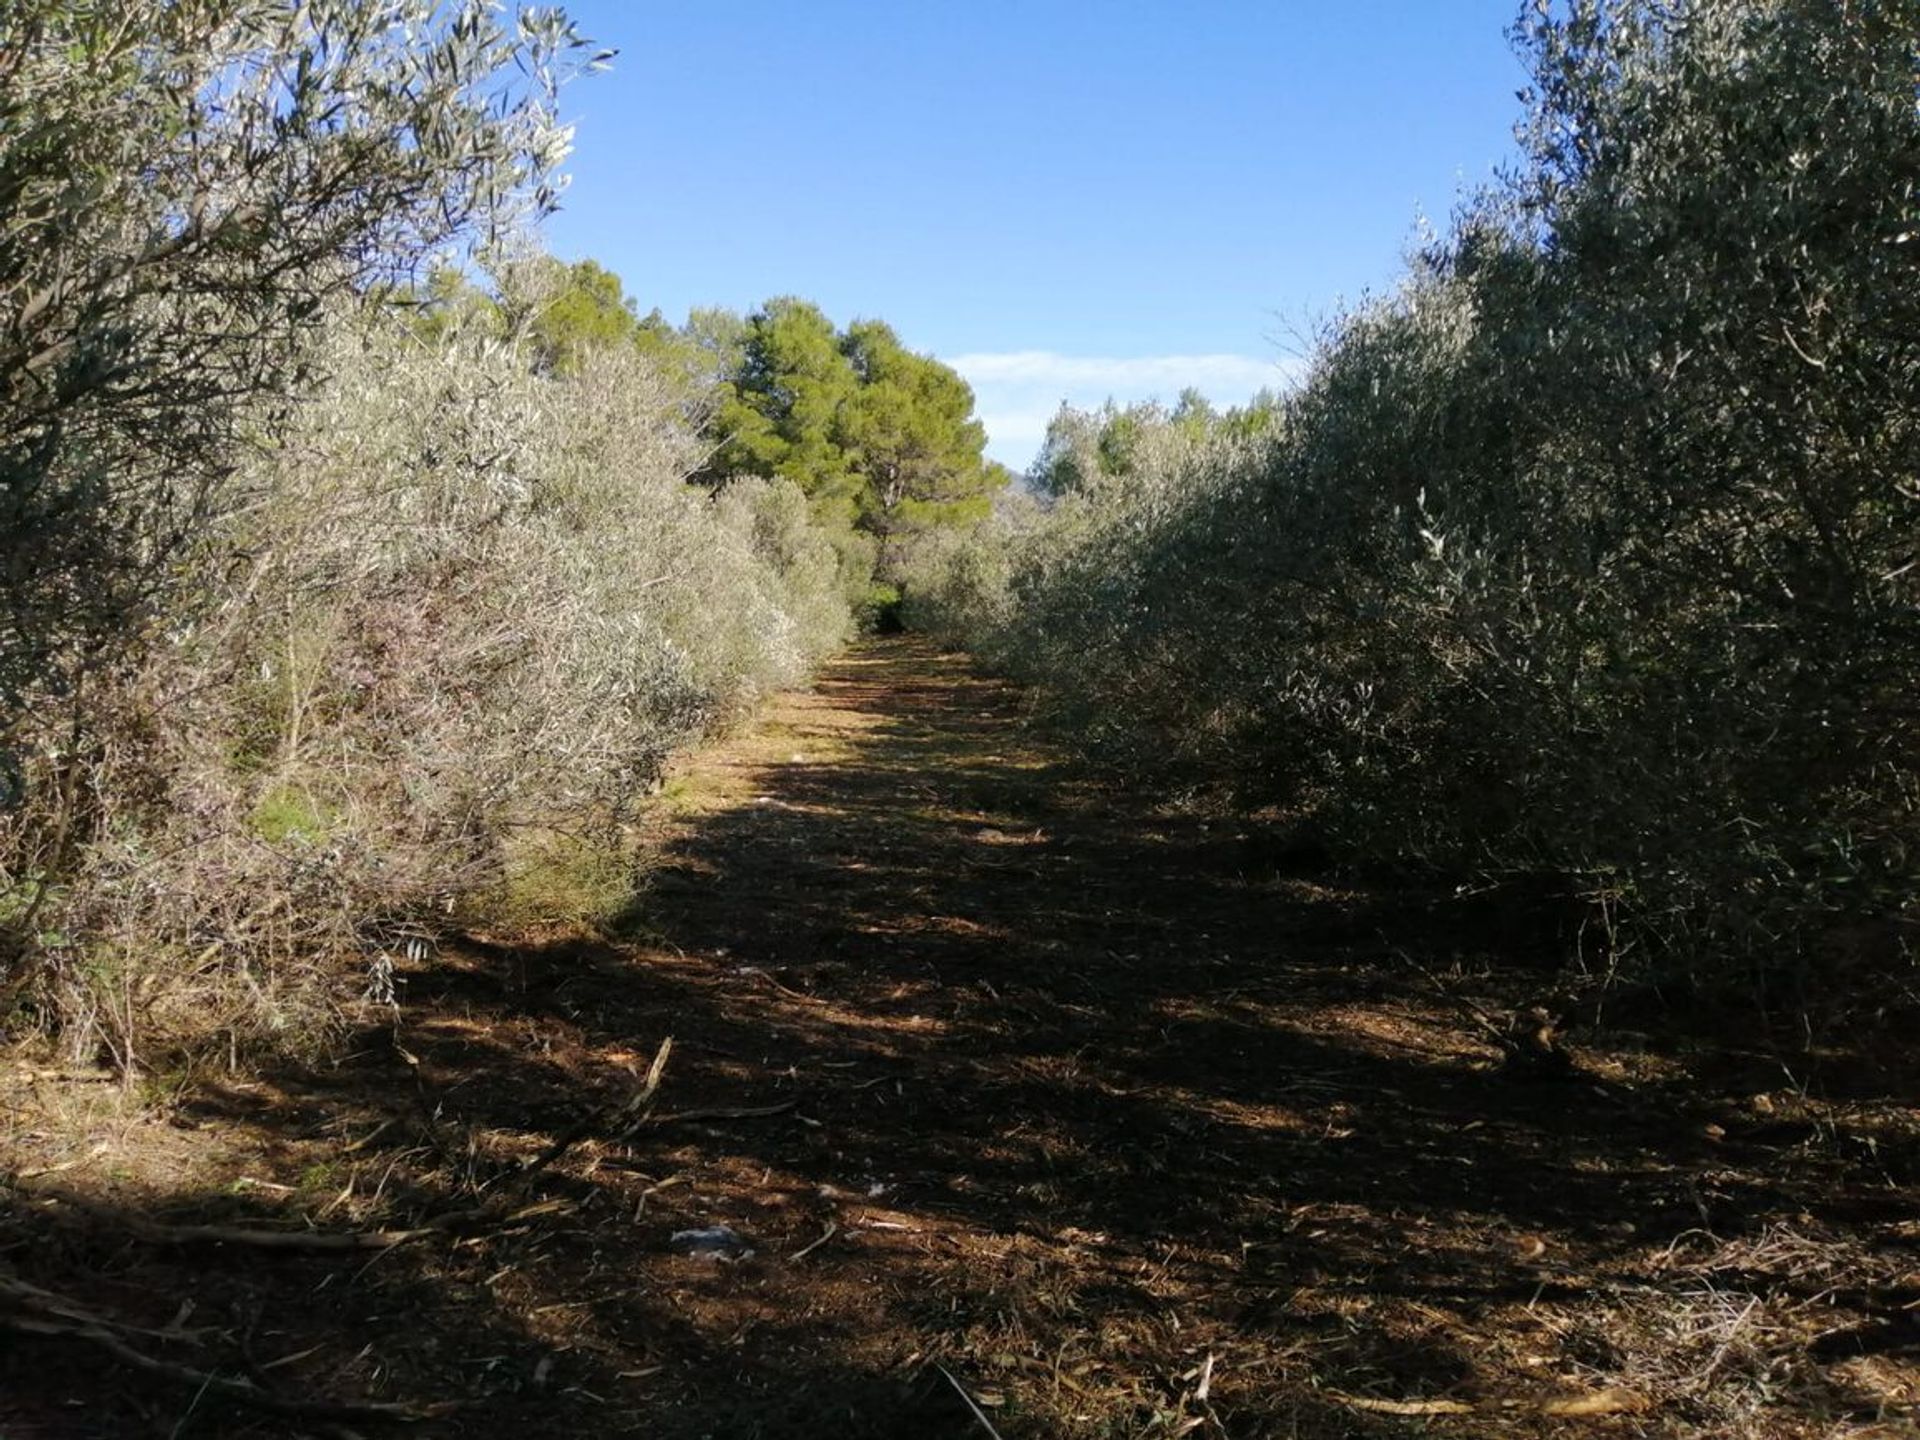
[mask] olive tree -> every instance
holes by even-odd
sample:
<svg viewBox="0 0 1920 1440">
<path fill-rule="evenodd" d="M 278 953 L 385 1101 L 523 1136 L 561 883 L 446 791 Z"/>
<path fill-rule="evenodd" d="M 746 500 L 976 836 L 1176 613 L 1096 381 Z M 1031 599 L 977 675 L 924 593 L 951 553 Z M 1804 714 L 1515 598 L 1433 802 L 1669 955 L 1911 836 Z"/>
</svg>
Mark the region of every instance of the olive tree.
<svg viewBox="0 0 1920 1440">
<path fill-rule="evenodd" d="M 1263 445 L 1183 437 L 1170 419 L 1063 417 L 1035 480 L 1058 499 L 1036 532 L 1011 537 L 1001 564 L 945 567 L 946 612 L 987 625 L 986 654 L 1033 680 L 1082 745 L 1158 783 L 1222 788 L 1238 803 L 1309 815 L 1345 850 L 1488 880 L 1552 877 L 1607 905 L 1618 959 L 1712 983 L 1868 998 L 1878 975 L 1910 978 L 1920 925 L 1920 754 L 1912 699 L 1920 662 L 1920 287 L 1920 4 L 1913 0 L 1529 0 L 1514 34 L 1532 76 L 1517 172 L 1464 205 L 1449 233 L 1420 251 L 1397 290 L 1336 317 Z"/>
<path fill-rule="evenodd" d="M 136 0 L 17 0 L 0 10 L 0 780 L 0 796 L 19 789 L 24 727 L 37 699 L 66 694 L 138 636 L 182 549 L 220 505 L 242 450 L 272 429 L 307 366 L 306 339 L 331 298 L 383 294 L 434 251 L 553 202 L 569 132 L 555 118 L 556 89 L 571 71 L 599 64 L 560 9 L 504 10 L 484 0 Z"/>
</svg>

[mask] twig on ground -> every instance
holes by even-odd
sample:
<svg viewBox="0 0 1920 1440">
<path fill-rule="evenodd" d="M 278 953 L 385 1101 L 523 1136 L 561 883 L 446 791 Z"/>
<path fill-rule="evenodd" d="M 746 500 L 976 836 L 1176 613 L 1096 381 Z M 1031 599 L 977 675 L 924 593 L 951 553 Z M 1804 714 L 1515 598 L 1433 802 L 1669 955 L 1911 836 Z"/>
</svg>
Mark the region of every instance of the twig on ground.
<svg viewBox="0 0 1920 1440">
<path fill-rule="evenodd" d="M 1519 1412 L 1559 1418 L 1597 1417 L 1640 1412 L 1650 1408 L 1650 1402 L 1639 1393 L 1619 1388 L 1609 1388 L 1585 1394 L 1536 1400 L 1508 1399 L 1477 1404 L 1453 1399 L 1390 1400 L 1327 1391 L 1327 1397 L 1350 1408 L 1367 1412 L 1405 1416 L 1462 1415 L 1498 1411 Z"/>
<path fill-rule="evenodd" d="M 1476 1407 L 1463 1401 L 1440 1399 L 1412 1400 L 1395 1400 L 1346 1395 L 1335 1392 L 1328 1392 L 1330 1398 L 1349 1408 L 1367 1412 L 1403 1416 L 1454 1415 L 1475 1413 Z"/>
<path fill-rule="evenodd" d="M 633 1128 L 644 1122 L 649 1107 L 660 1085 L 673 1045 L 673 1040 L 671 1036 L 663 1039 L 641 1085 L 634 1095 L 610 1115 L 606 1109 L 597 1110 L 583 1117 L 556 1137 L 544 1152 L 524 1166 L 513 1178 L 513 1184 L 523 1185 L 550 1166 L 581 1140 L 609 1121 Z"/>
<path fill-rule="evenodd" d="M 288 1397 L 270 1393 L 250 1381 L 232 1379 L 184 1365 L 162 1360 L 132 1346 L 102 1325 L 66 1324 L 23 1317 L 0 1317 L 0 1327 L 24 1335 L 81 1340 L 102 1349 L 133 1369 L 270 1413 L 312 1419 L 343 1421 L 366 1420 L 417 1422 L 447 1414 L 458 1408 L 458 1402 L 444 1402 L 423 1406 L 392 1402 L 346 1402 Z"/>
<path fill-rule="evenodd" d="M 107 1153 L 110 1148 L 108 1142 L 102 1141 L 95 1144 L 84 1154 L 72 1156 L 64 1160 L 33 1168 L 14 1172 L 10 1178 L 12 1183 L 35 1179 L 73 1169 Z"/>
<path fill-rule="evenodd" d="M 1651 1408 L 1651 1402 L 1639 1393 L 1619 1388 L 1608 1388 L 1587 1394 L 1550 1399 L 1539 1403 L 1534 1408 L 1539 1415 L 1563 1418 L 1638 1413 Z"/>
<path fill-rule="evenodd" d="M 344 1146 L 341 1153 L 346 1154 L 356 1153 L 367 1146 L 397 1123 L 394 1117 L 383 1121 L 365 1136 Z"/>
<path fill-rule="evenodd" d="M 758 967 L 742 967 L 735 973 L 763 980 L 773 988 L 791 997 L 812 1003 L 825 1003 L 821 997 L 802 992 L 785 985 L 767 971 Z"/>
<path fill-rule="evenodd" d="M 788 1257 L 792 1261 L 798 1261 L 803 1259 L 835 1236 L 839 1231 L 838 1221 L 830 1221 L 821 1236 Z"/>
<path fill-rule="evenodd" d="M 464 1210 L 441 1215 L 420 1226 L 401 1230 L 348 1232 L 284 1231 L 215 1224 L 172 1224 L 105 1208 L 68 1191 L 47 1191 L 42 1196 L 90 1218 L 125 1230 L 143 1241 L 167 1245 L 232 1244 L 257 1248 L 309 1252 L 360 1252 L 386 1249 L 441 1234 L 454 1225 L 481 1218 L 481 1211 Z"/>
<path fill-rule="evenodd" d="M 715 1107 L 694 1109 L 647 1118 L 640 1123 L 656 1128 L 674 1124 L 701 1121 L 763 1118 L 787 1112 L 797 1107 L 797 1098 L 769 1105 L 752 1107 Z"/>
<path fill-rule="evenodd" d="M 984 1412 L 965 1388 L 943 1365 L 936 1361 L 934 1365 L 959 1395 L 973 1416 L 994 1440 L 1004 1440 Z"/>
<path fill-rule="evenodd" d="M 200 1333 L 188 1331 L 182 1327 L 180 1318 L 163 1331 L 137 1326 L 116 1320 L 67 1297 L 11 1277 L 0 1277 L 0 1301 L 51 1319 L 117 1330 L 159 1339 L 196 1342 Z"/>
</svg>

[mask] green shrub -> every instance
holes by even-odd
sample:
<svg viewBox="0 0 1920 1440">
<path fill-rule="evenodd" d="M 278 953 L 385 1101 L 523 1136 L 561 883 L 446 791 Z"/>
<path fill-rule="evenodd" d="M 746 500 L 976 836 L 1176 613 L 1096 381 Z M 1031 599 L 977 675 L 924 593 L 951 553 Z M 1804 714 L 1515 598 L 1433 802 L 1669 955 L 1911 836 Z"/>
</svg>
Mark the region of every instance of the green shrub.
<svg viewBox="0 0 1920 1440">
<path fill-rule="evenodd" d="M 632 907 L 644 857 L 624 836 L 602 832 L 584 836 L 556 830 L 520 832 L 504 838 L 497 878 L 458 901 L 457 918 L 463 929 L 522 937 L 550 928 L 610 927 Z"/>
<path fill-rule="evenodd" d="M 856 618 L 861 629 L 870 633 L 897 633 L 902 627 L 902 592 L 897 585 L 881 581 L 874 581 L 866 588 L 856 612 Z"/>
<path fill-rule="evenodd" d="M 277 785 L 262 796 L 254 806 L 250 818 L 253 830 L 270 845 L 281 845 L 290 842 L 310 845 L 324 841 L 337 818 L 328 810 L 317 804 L 311 795 L 291 786 Z"/>
<path fill-rule="evenodd" d="M 1143 778 L 1306 812 L 1352 852 L 1484 875 L 1562 873 L 1613 906 L 1642 962 L 1708 978 L 1804 982 L 1844 947 L 1904 956 L 1920 888 L 1920 767 L 1910 706 L 1919 660 L 1920 293 L 1911 282 L 1920 232 L 1920 110 L 1914 105 L 1920 5 L 1810 6 L 1787 0 L 1585 0 L 1531 12 L 1519 35 L 1537 74 L 1526 171 L 1463 209 L 1450 235 L 1419 254 L 1397 293 L 1340 315 L 1323 334 L 1310 375 L 1267 426 L 1179 426 L 1154 413 L 1068 418 L 1047 457 L 1057 499 L 1034 528 L 984 532 L 994 556 L 941 557 L 917 606 L 1039 686 L 1050 713 L 1091 751 Z"/>
</svg>

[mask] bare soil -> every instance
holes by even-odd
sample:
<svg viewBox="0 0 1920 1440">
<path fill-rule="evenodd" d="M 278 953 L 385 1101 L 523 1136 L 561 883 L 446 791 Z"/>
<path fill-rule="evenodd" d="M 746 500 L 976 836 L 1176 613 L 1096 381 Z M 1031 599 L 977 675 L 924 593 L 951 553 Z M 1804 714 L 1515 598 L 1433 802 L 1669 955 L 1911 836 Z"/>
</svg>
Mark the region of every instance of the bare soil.
<svg viewBox="0 0 1920 1440">
<path fill-rule="evenodd" d="M 1528 1008 L 1555 1001 L 1570 942 L 1527 905 L 1360 882 L 1236 828 L 1137 800 L 1072 767 L 1025 724 L 1020 694 L 909 638 L 863 646 L 739 739 L 698 756 L 662 797 L 658 867 L 623 938 L 474 939 L 402 965 L 399 1009 L 375 1009 L 329 1064 L 119 1083 L 17 1064 L 0 1130 L 12 1183 L 0 1221 L 0 1280 L 37 1284 L 145 1332 L 124 1337 L 142 1351 L 286 1398 L 454 1404 L 403 1433 L 481 1437 L 1071 1436 L 1920 1435 L 1920 1126 L 1909 1069 L 1830 1045 L 1787 1047 L 1619 997 L 1603 1028 L 1579 1010 L 1550 1052 L 1526 1045 Z M 0 1333 L 0 1437 L 374 1435 L 382 1422 L 268 1414 L 187 1382 L 137 1373 L 82 1337 Z M 443 1222 L 422 1240 L 364 1253 L 304 1253 L 156 1236 L 140 1219 L 341 1234 Z M 652 1110 L 627 1139 L 608 1138 L 665 1038 L 673 1041 Z M 750 1255 L 680 1254 L 674 1235 L 722 1225 Z M 534 1177 L 515 1172 L 586 1120 L 586 1136 Z"/>
</svg>

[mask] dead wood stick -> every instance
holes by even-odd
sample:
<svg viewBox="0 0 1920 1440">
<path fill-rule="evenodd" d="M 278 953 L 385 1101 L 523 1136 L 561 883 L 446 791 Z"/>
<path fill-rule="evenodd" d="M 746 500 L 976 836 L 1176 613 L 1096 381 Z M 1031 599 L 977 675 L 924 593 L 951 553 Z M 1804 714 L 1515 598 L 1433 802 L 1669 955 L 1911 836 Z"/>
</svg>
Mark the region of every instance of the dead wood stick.
<svg viewBox="0 0 1920 1440">
<path fill-rule="evenodd" d="M 830 1221 L 821 1236 L 788 1257 L 792 1262 L 801 1260 L 834 1237 L 839 1231 L 838 1221 Z"/>
<path fill-rule="evenodd" d="M 1439 1399 L 1398 1401 L 1327 1392 L 1329 1397 L 1350 1408 L 1367 1412 L 1403 1416 L 1418 1416 L 1474 1413 L 1476 1407 L 1462 1401 Z"/>
<path fill-rule="evenodd" d="M 715 1120 L 737 1120 L 769 1117 L 789 1111 L 797 1107 L 797 1098 L 764 1106 L 746 1107 L 715 1107 L 695 1109 L 646 1118 L 635 1129 L 645 1126 L 660 1127 L 678 1123 Z"/>
<path fill-rule="evenodd" d="M 107 1153 L 111 1147 L 108 1142 L 102 1141 L 92 1146 L 83 1154 L 70 1156 L 63 1160 L 32 1168 L 14 1171 L 10 1176 L 3 1177 L 7 1183 L 16 1187 L 22 1182 L 39 1178 L 73 1169 Z"/>
<path fill-rule="evenodd" d="M 19 1317 L 0 1317 L 0 1327 L 22 1334 L 80 1340 L 100 1348 L 135 1370 L 191 1387 L 260 1410 L 283 1415 L 336 1421 L 373 1420 L 415 1422 L 452 1412 L 458 1406 L 453 1401 L 424 1406 L 386 1402 L 346 1402 L 292 1398 L 274 1394 L 249 1381 L 234 1379 L 154 1357 L 125 1342 L 110 1330 L 97 1325 L 62 1324 Z"/>
<path fill-rule="evenodd" d="M 14 1278 L 0 1278 L 0 1303 L 9 1304 L 55 1319 L 91 1326 L 97 1326 L 164 1340 L 197 1341 L 201 1333 L 180 1329 L 156 1330 L 116 1320 L 67 1297 Z"/>
<path fill-rule="evenodd" d="M 118 1227 L 149 1243 L 178 1245 L 223 1244 L 308 1253 L 353 1253 L 380 1252 L 441 1234 L 460 1225 L 490 1219 L 485 1210 L 465 1209 L 436 1216 L 419 1226 L 403 1229 L 351 1232 L 274 1230 L 206 1223 L 169 1223 L 107 1209 L 67 1191 L 46 1191 L 45 1196 L 78 1213 Z M 610 1115 L 605 1109 L 590 1114 L 555 1138 L 544 1152 L 512 1177 L 510 1191 L 524 1186 L 586 1136 L 602 1126 L 613 1127 L 612 1138 L 624 1138 L 649 1125 L 762 1118 L 786 1112 L 798 1105 L 795 1099 L 764 1106 L 698 1108 L 655 1117 L 647 1111 L 660 1086 L 673 1043 L 670 1036 L 661 1043 L 638 1092 Z M 93 1325 L 111 1324 L 89 1313 L 65 1313 L 65 1318 Z M 530 1213 L 522 1210 L 506 1218 L 510 1221 Z M 0 1299 L 9 1293 L 0 1287 Z"/>
<path fill-rule="evenodd" d="M 32 1083 L 36 1082 L 85 1083 L 116 1083 L 120 1078 L 111 1072 L 92 1069 L 80 1070 L 42 1069 L 22 1069 L 13 1072 L 11 1078 Z"/>
<path fill-rule="evenodd" d="M 944 1366 L 936 1361 L 935 1366 L 959 1395 L 972 1415 L 994 1440 L 1002 1440 L 1000 1434 L 974 1399 L 960 1382 Z"/>
<path fill-rule="evenodd" d="M 140 1238 L 164 1244 L 234 1244 L 257 1248 L 312 1252 L 359 1252 L 386 1249 L 443 1233 L 454 1217 L 436 1217 L 435 1223 L 404 1230 L 353 1232 L 275 1231 L 210 1224 L 173 1225 L 141 1220 L 128 1220 L 126 1227 Z"/>
<path fill-rule="evenodd" d="M 513 1184 L 523 1185 L 550 1166 L 581 1140 L 609 1123 L 627 1122 L 633 1129 L 644 1123 L 648 1109 L 660 1085 L 673 1044 L 672 1036 L 663 1039 L 640 1087 L 633 1097 L 611 1112 L 603 1108 L 588 1114 L 559 1134 L 539 1156 L 525 1165 L 513 1178 Z"/>
<path fill-rule="evenodd" d="M 1452 1399 L 1395 1400 L 1358 1396 L 1329 1391 L 1328 1397 L 1350 1408 L 1373 1413 L 1407 1416 L 1475 1414 L 1499 1410 L 1563 1418 L 1595 1417 L 1641 1412 L 1651 1407 L 1647 1397 L 1616 1386 L 1585 1394 L 1535 1400 L 1509 1399 L 1476 1404 Z"/>
<path fill-rule="evenodd" d="M 273 1230 L 205 1223 L 175 1224 L 108 1209 L 69 1192 L 49 1191 L 46 1197 L 100 1222 L 120 1228 L 149 1243 L 174 1245 L 225 1244 L 303 1252 L 359 1252 L 382 1250 L 437 1235 L 462 1222 L 482 1218 L 479 1211 L 465 1210 L 438 1216 L 419 1227 L 399 1230 L 344 1232 Z"/>
<path fill-rule="evenodd" d="M 1533 1408 L 1543 1416 L 1566 1417 L 1601 1416 L 1626 1413 L 1639 1413 L 1652 1407 L 1648 1398 L 1636 1392 L 1618 1387 L 1610 1387 L 1586 1394 L 1554 1398 L 1539 1402 Z"/>
<path fill-rule="evenodd" d="M 782 983 L 767 971 L 758 967 L 744 967 L 738 973 L 763 980 L 775 989 L 787 995 L 810 1003 L 821 1004 L 827 1003 L 821 997 L 796 990 Z"/>
<path fill-rule="evenodd" d="M 1421 975 L 1441 998 L 1461 1010 L 1502 1049 L 1511 1048 L 1507 1029 L 1491 1014 L 1470 997 L 1445 982 L 1401 947 L 1395 946 L 1393 952 Z"/>
</svg>

